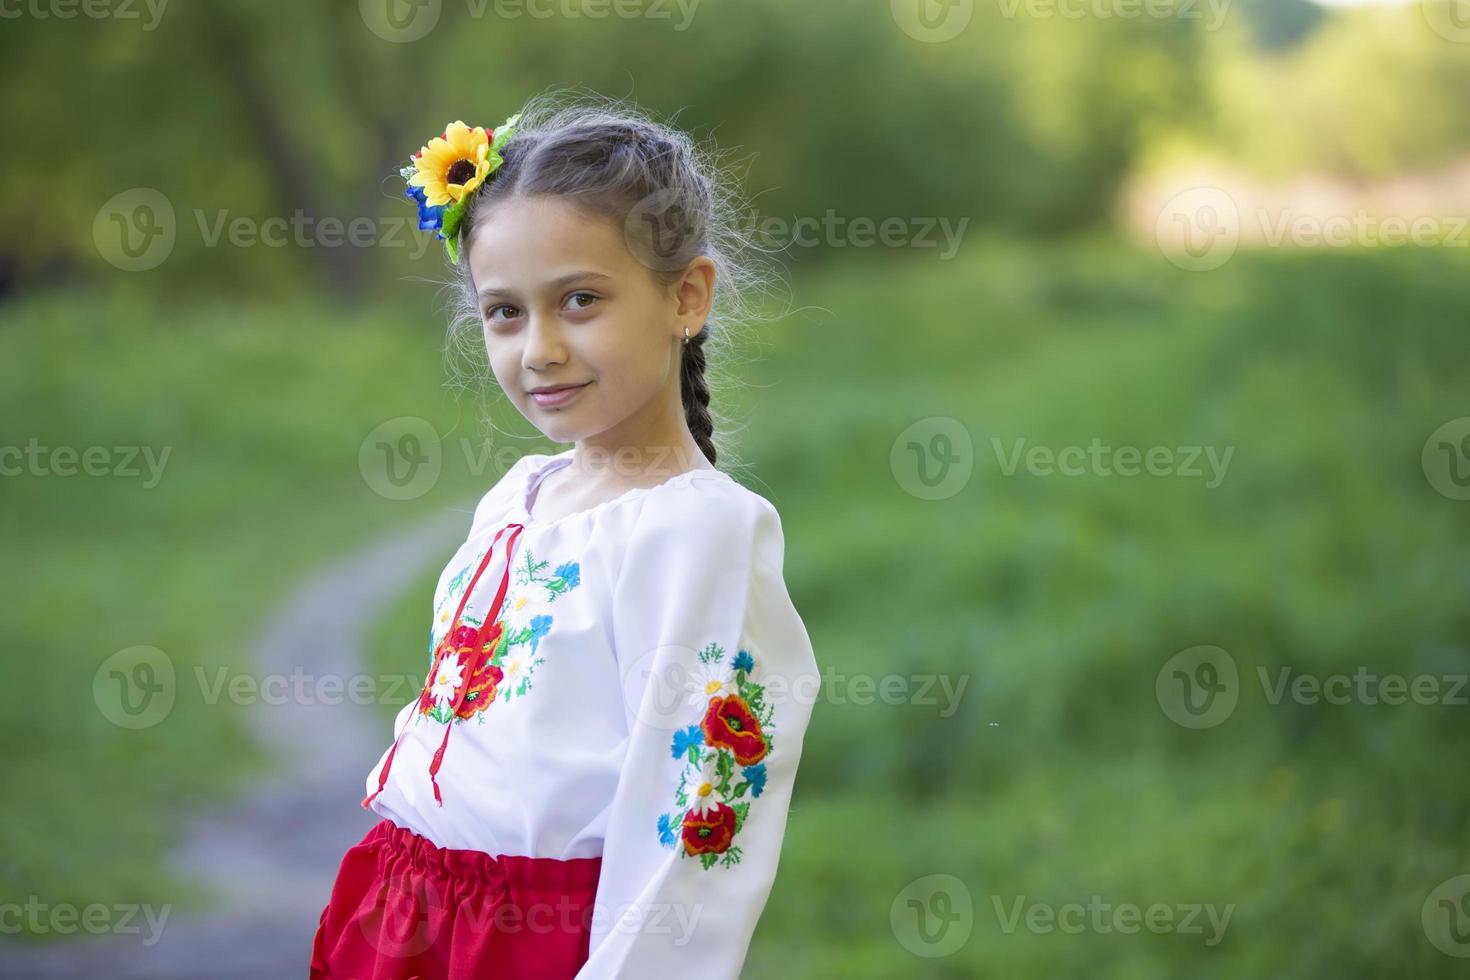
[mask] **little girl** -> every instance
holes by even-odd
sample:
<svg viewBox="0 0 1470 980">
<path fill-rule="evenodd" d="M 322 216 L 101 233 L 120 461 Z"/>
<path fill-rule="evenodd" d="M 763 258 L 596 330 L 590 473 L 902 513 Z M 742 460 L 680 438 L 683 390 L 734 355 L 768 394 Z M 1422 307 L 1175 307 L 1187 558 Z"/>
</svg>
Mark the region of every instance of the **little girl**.
<svg viewBox="0 0 1470 980">
<path fill-rule="evenodd" d="M 443 571 L 434 600 L 429 674 L 420 696 L 397 715 L 393 742 L 367 778 L 364 805 L 383 819 L 344 856 L 314 941 L 310 976 L 339 979 L 736 977 L 773 882 L 804 736 L 819 680 L 810 640 L 783 583 L 783 532 L 775 507 L 716 467 L 704 350 L 740 276 L 725 191 L 686 135 L 613 107 L 537 105 L 492 131 L 453 123 L 403 169 L 423 227 L 438 230 L 454 263 L 496 381 L 519 411 L 549 439 L 575 448 L 521 458 L 478 503 L 467 539 Z"/>
</svg>

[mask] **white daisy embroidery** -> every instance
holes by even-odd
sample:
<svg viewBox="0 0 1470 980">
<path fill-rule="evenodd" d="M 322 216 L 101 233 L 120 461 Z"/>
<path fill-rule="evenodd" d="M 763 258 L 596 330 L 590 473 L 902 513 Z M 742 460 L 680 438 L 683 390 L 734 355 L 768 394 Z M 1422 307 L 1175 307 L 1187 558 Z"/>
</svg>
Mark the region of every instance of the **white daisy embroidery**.
<svg viewBox="0 0 1470 980">
<path fill-rule="evenodd" d="M 687 688 L 689 692 L 689 704 L 702 709 L 707 706 L 709 699 L 735 693 L 735 683 L 733 675 L 729 669 L 720 664 L 698 664 L 693 671 Z"/>
<path fill-rule="evenodd" d="M 691 771 L 691 778 L 687 785 L 690 803 L 688 809 L 701 817 L 710 809 L 720 802 L 715 790 L 719 777 L 717 766 L 718 754 L 710 751 L 704 757 L 698 768 Z"/>
<path fill-rule="evenodd" d="M 452 704 L 457 690 L 463 682 L 463 668 L 457 657 L 442 659 L 438 666 L 431 689 L 431 694 L 438 704 L 445 706 Z"/>
<path fill-rule="evenodd" d="M 518 655 L 510 658 L 505 662 L 504 673 L 505 680 L 508 682 L 519 678 L 523 667 L 523 658 Z"/>
</svg>

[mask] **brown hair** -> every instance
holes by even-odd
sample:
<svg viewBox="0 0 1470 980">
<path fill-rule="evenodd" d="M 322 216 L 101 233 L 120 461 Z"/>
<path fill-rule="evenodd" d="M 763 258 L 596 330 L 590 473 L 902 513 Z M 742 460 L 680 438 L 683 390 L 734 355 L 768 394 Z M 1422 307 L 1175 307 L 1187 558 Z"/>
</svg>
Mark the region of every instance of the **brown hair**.
<svg viewBox="0 0 1470 980">
<path fill-rule="evenodd" d="M 461 332 L 457 346 L 468 353 L 475 345 L 482 324 L 468 261 L 468 247 L 483 216 L 498 203 L 516 196 L 556 195 L 622 227 L 630 250 L 665 289 L 675 285 L 695 256 L 708 256 L 717 267 L 713 306 L 703 329 L 683 345 L 680 388 L 688 428 L 712 465 L 717 454 L 709 372 L 713 354 L 724 349 L 729 323 L 760 318 L 751 296 L 765 291 L 770 269 L 764 253 L 738 219 L 745 211 L 715 151 L 701 146 L 682 130 L 656 122 L 625 102 L 599 96 L 566 99 L 554 94 L 534 97 L 523 107 L 514 134 L 500 151 L 504 161 L 472 195 L 458 232 L 461 248 L 457 267 L 458 305 L 456 324 L 474 333 Z"/>
</svg>

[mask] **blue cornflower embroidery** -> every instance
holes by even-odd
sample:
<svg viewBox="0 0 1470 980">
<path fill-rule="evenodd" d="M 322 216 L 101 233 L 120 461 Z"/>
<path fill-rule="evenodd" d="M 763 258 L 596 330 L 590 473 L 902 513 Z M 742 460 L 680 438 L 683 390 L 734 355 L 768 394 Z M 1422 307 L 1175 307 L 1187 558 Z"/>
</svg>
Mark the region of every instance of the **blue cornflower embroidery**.
<svg viewBox="0 0 1470 980">
<path fill-rule="evenodd" d="M 533 654 L 537 649 L 540 638 L 546 635 L 552 622 L 552 617 L 545 615 L 539 615 L 532 618 L 529 625 L 530 632 L 527 639 L 530 643 Z"/>
<path fill-rule="evenodd" d="M 665 846 L 670 847 L 674 846 L 675 842 L 675 830 L 671 823 L 670 816 L 666 812 L 659 815 L 658 824 L 658 832 L 660 843 Z"/>
<path fill-rule="evenodd" d="M 692 747 L 698 747 L 703 745 L 703 733 L 698 725 L 691 725 L 684 729 L 675 732 L 672 742 L 671 753 L 673 758 L 678 759 L 686 755 Z"/>
<path fill-rule="evenodd" d="M 571 562 L 559 566 L 555 571 L 555 575 L 564 581 L 566 589 L 575 588 L 580 582 L 580 568 L 579 563 Z"/>
<path fill-rule="evenodd" d="M 760 797 L 766 782 L 766 768 L 763 762 L 755 765 L 746 767 L 742 770 L 742 774 L 746 781 L 750 783 L 750 790 L 752 797 Z"/>
</svg>

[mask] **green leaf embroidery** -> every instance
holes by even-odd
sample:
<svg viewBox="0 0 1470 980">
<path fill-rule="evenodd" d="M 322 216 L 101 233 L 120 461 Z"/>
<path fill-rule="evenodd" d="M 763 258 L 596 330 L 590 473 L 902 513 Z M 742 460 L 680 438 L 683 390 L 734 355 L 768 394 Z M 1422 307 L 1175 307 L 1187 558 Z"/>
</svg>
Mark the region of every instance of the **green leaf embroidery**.
<svg viewBox="0 0 1470 980">
<path fill-rule="evenodd" d="M 733 771 L 733 762 L 731 756 L 726 752 L 718 750 L 716 767 L 719 778 L 717 788 L 722 795 L 728 795 L 730 779 Z"/>
</svg>

